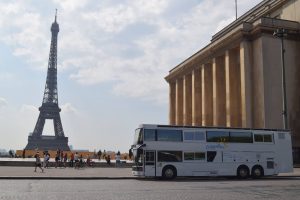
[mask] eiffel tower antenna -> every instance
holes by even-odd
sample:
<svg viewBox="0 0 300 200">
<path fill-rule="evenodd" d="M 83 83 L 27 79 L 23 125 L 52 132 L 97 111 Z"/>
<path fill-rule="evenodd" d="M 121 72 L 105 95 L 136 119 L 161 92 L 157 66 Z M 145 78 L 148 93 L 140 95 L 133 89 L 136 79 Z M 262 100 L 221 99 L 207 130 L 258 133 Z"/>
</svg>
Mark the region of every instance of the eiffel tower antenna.
<svg viewBox="0 0 300 200">
<path fill-rule="evenodd" d="M 58 105 L 57 75 L 57 38 L 59 30 L 59 26 L 57 22 L 57 8 L 55 15 L 55 20 L 51 26 L 51 33 L 52 33 L 48 65 L 47 75 L 44 93 L 43 98 L 42 105 L 39 109 L 40 113 L 33 132 L 28 137 L 28 143 L 25 149 L 35 149 L 37 148 L 43 150 L 54 150 L 58 149 L 65 150 L 70 150 L 68 144 L 68 139 L 69 138 L 65 137 L 60 116 L 60 112 L 61 110 Z M 53 121 L 55 136 L 44 136 L 42 135 L 46 119 L 54 120 Z"/>
</svg>

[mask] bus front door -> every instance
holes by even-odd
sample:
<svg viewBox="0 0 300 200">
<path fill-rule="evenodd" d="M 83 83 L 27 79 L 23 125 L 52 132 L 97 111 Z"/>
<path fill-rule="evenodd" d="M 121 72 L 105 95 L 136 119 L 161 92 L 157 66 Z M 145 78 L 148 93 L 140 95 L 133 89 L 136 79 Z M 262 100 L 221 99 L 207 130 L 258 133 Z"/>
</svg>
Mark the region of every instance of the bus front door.
<svg viewBox="0 0 300 200">
<path fill-rule="evenodd" d="M 156 158 L 155 154 L 156 155 L 155 151 L 150 151 L 146 150 L 145 153 L 145 176 L 147 176 L 151 177 L 156 176 Z"/>
</svg>

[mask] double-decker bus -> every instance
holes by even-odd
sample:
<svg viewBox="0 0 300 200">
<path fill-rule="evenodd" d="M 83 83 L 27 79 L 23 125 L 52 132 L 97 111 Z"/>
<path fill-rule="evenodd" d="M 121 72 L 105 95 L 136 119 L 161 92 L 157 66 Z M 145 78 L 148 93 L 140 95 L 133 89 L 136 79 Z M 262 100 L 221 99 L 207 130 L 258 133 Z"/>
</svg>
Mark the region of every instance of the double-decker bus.
<svg viewBox="0 0 300 200">
<path fill-rule="evenodd" d="M 180 126 L 158 125 L 142 124 L 136 129 L 132 149 L 134 157 L 134 163 L 132 169 L 133 175 L 147 177 L 161 177 L 169 179 L 179 176 L 237 176 L 240 178 L 246 178 L 250 177 L 257 178 L 264 176 L 276 175 L 282 173 L 292 172 L 293 168 L 291 139 L 290 130 L 257 129 L 237 128 L 200 127 L 188 126 Z"/>
</svg>

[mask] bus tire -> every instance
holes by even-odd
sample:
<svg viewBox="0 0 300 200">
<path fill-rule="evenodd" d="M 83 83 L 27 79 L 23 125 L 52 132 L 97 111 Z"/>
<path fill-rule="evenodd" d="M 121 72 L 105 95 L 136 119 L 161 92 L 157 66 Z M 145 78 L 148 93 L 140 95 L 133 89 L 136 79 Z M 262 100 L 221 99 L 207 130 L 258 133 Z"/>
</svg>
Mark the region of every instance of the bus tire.
<svg viewBox="0 0 300 200">
<path fill-rule="evenodd" d="M 166 166 L 165 166 L 162 171 L 162 175 L 164 179 L 170 179 L 168 180 L 173 179 L 177 176 L 177 171 L 175 167 L 170 165 Z"/>
<path fill-rule="evenodd" d="M 259 178 L 263 177 L 264 176 L 264 172 L 263 168 L 259 165 L 256 165 L 252 167 L 251 174 L 252 178 L 256 179 Z"/>
<path fill-rule="evenodd" d="M 237 174 L 238 178 L 243 179 L 244 179 L 248 178 L 250 173 L 249 174 L 249 169 L 246 165 L 243 165 L 239 166 L 237 170 Z"/>
</svg>

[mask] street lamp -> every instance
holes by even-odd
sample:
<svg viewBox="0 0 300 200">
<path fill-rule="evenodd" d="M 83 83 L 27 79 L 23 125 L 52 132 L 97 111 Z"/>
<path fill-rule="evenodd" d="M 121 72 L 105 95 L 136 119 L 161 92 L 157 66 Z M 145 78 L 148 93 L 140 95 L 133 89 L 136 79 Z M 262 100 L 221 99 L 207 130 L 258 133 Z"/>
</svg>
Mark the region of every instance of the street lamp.
<svg viewBox="0 0 300 200">
<path fill-rule="evenodd" d="M 282 94 L 283 108 L 282 112 L 283 120 L 283 125 L 284 129 L 287 129 L 288 127 L 287 110 L 286 91 L 286 85 L 285 68 L 285 64 L 284 55 L 285 51 L 284 46 L 284 39 L 287 35 L 287 30 L 286 30 L 283 28 L 278 28 L 280 29 L 275 30 L 273 34 L 275 36 L 281 39 L 281 55 L 282 73 Z"/>
</svg>

